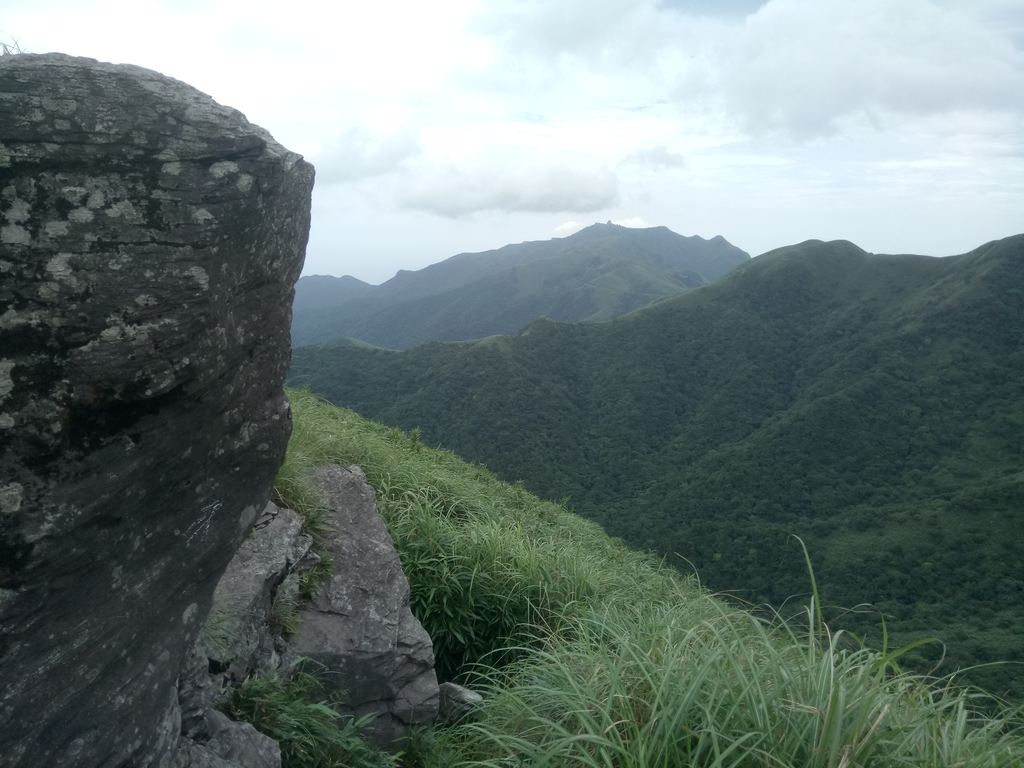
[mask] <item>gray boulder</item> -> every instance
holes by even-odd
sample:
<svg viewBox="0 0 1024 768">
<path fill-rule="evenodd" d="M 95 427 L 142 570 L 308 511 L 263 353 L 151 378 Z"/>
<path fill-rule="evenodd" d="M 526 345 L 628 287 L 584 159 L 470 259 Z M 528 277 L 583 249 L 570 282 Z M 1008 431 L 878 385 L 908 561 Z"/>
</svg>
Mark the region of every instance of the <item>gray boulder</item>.
<svg viewBox="0 0 1024 768">
<path fill-rule="evenodd" d="M 242 116 L 185 84 L 141 68 L 48 54 L 0 56 L 0 599 L 0 766 L 83 768 L 170 765 L 175 759 L 181 724 L 176 682 L 207 612 L 219 577 L 266 503 L 290 433 L 290 413 L 282 386 L 288 368 L 290 305 L 308 234 L 313 168 Z"/>
<path fill-rule="evenodd" d="M 406 734 L 408 725 L 433 723 L 438 713 L 438 692 L 431 639 L 409 609 L 409 586 L 395 547 L 376 508 L 374 492 L 359 467 L 328 466 L 316 471 L 315 481 L 329 509 L 329 524 L 334 531 L 328 548 L 335 561 L 335 573 L 303 610 L 298 631 L 290 640 L 290 655 L 308 659 L 303 668 L 318 675 L 328 687 L 344 692 L 345 712 L 356 717 L 375 715 L 367 734 L 378 747 L 390 748 Z"/>
</svg>

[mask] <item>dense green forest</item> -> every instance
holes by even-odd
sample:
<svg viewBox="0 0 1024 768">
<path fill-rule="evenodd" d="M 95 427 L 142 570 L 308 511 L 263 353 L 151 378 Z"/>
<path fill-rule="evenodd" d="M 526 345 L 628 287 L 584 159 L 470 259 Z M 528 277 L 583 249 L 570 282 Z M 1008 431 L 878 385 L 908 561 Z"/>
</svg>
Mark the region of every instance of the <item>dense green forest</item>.
<svg viewBox="0 0 1024 768">
<path fill-rule="evenodd" d="M 298 346 L 351 337 L 383 348 L 403 349 L 431 341 L 470 340 L 501 333 L 515 333 L 540 316 L 568 322 L 604 321 L 712 281 L 750 257 L 721 238 L 683 237 L 663 227 L 636 229 L 610 224 L 594 224 L 569 237 L 510 245 L 491 252 L 458 255 L 415 272 L 404 271 L 377 287 L 349 277 L 310 276 L 301 278 L 296 287 L 292 332 L 293 344 Z"/>
<path fill-rule="evenodd" d="M 341 344 L 295 349 L 291 381 L 375 420 L 420 432 L 423 442 L 444 446 L 547 498 L 561 499 L 633 545 L 655 551 L 684 571 L 694 567 L 705 585 L 753 603 L 804 602 L 809 580 L 795 534 L 807 541 L 834 626 L 850 628 L 878 646 L 885 615 L 891 643 L 934 635 L 944 642 L 918 647 L 906 660 L 926 672 L 941 662 L 940 672 L 998 660 L 1024 662 L 1024 236 L 1016 236 L 952 258 L 871 255 L 846 242 L 810 242 L 765 254 L 709 285 L 607 323 L 578 326 L 538 320 L 519 335 L 391 352 Z M 970 670 L 964 676 L 994 693 L 1024 700 L 1024 672 L 1018 663 Z"/>
</svg>

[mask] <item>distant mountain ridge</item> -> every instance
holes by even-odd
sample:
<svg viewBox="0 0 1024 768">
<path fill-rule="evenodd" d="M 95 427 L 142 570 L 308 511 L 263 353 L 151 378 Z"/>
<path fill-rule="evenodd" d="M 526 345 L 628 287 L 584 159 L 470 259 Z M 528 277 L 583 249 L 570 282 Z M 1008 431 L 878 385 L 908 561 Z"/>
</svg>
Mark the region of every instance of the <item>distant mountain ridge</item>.
<svg viewBox="0 0 1024 768">
<path fill-rule="evenodd" d="M 373 290 L 375 286 L 348 275 L 340 277 L 316 275 L 302 277 L 297 283 L 295 301 L 306 309 L 316 309 L 324 307 L 332 307 L 350 300 L 365 296 Z"/>
<path fill-rule="evenodd" d="M 868 601 L 886 613 L 892 644 L 935 635 L 948 645 L 923 646 L 900 660 L 927 672 L 946 654 L 942 673 L 990 660 L 1024 660 L 1024 277 L 1024 234 L 987 244 L 966 255 L 944 258 L 873 255 L 848 242 L 811 241 L 764 254 L 711 284 L 601 324 L 565 324 L 539 319 L 519 334 L 456 344 L 431 344 L 398 353 L 354 348 L 305 347 L 294 351 L 290 381 L 372 419 L 405 429 L 420 427 L 423 441 L 450 449 L 547 498 L 569 497 L 577 511 L 602 523 L 611 534 L 663 554 L 676 564 L 693 563 L 706 586 L 777 605 L 809 588 L 806 568 L 792 533 L 807 541 L 825 604 L 849 607 Z M 966 678 L 1024 701 L 1024 669 L 1004 666 L 975 669 Z M 878 614 L 847 613 L 834 624 L 879 638 Z"/>
<path fill-rule="evenodd" d="M 565 322 L 606 320 L 714 280 L 750 258 L 720 236 L 710 239 L 681 236 L 664 227 L 637 229 L 610 224 L 595 224 L 565 238 L 516 244 L 481 253 L 463 253 L 417 271 L 404 271 L 377 287 L 348 276 L 341 278 L 314 276 L 300 278 L 296 287 L 292 329 L 293 345 L 300 346 L 349 336 L 380 347 L 403 349 L 431 341 L 458 341 L 516 332 L 541 315 Z"/>
</svg>

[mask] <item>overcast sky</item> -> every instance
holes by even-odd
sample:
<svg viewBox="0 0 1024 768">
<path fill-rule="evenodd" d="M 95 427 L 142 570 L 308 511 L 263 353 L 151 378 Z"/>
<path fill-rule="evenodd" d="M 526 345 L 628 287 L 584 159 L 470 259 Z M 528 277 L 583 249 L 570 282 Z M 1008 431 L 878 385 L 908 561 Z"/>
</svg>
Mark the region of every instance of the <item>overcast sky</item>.
<svg viewBox="0 0 1024 768">
<path fill-rule="evenodd" d="M 280 142 L 312 161 L 318 170 L 305 274 L 348 274 L 375 283 L 455 254 L 569 234 L 590 223 L 610 220 L 634 226 L 664 225 L 683 235 L 722 236 L 753 254 L 812 238 L 850 240 L 873 252 L 951 255 L 1024 230 L 1024 2 L 1020 0 L 337 0 L 2 0 L 0 30 L 32 53 L 56 51 L 148 67 L 188 82 L 270 130 Z"/>
</svg>

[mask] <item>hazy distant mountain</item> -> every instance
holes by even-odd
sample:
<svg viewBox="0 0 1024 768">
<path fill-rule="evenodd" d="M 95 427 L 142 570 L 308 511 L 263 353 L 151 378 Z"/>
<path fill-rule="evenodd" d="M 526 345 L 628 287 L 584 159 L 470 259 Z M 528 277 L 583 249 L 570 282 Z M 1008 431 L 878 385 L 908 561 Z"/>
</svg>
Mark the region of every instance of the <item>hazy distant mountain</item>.
<svg viewBox="0 0 1024 768">
<path fill-rule="evenodd" d="M 720 236 L 710 240 L 681 236 L 663 227 L 636 229 L 610 224 L 596 224 L 566 238 L 510 245 L 489 252 L 461 254 L 415 272 L 403 271 L 378 287 L 350 278 L 304 277 L 297 283 L 292 326 L 293 345 L 300 346 L 347 336 L 379 346 L 402 350 L 429 341 L 458 341 L 516 332 L 540 316 L 567 322 L 606 320 L 629 312 L 658 300 L 713 281 L 750 257 Z"/>
<path fill-rule="evenodd" d="M 348 275 L 340 277 L 317 275 L 301 277 L 295 288 L 295 304 L 300 305 L 305 309 L 316 309 L 324 307 L 331 307 L 365 295 L 373 290 L 375 286 Z"/>
<path fill-rule="evenodd" d="M 849 608 L 868 601 L 886 614 L 892 646 L 932 635 L 947 643 L 924 646 L 899 659 L 927 672 L 946 653 L 941 673 L 987 661 L 1024 659 L 1024 295 L 1024 235 L 987 244 L 964 256 L 945 258 L 872 255 L 847 242 L 809 242 L 771 252 L 750 261 L 714 283 L 602 324 L 561 324 L 539 319 L 520 334 L 457 344 L 431 344 L 400 352 L 315 346 L 294 350 L 291 381 L 371 419 L 407 429 L 420 426 L 424 442 L 444 447 L 548 498 L 569 497 L 577 510 L 635 545 L 656 550 L 683 568 L 692 562 L 708 587 L 779 605 L 811 585 L 795 533 L 808 542 L 824 604 Z M 1024 666 L 977 668 L 963 677 L 1024 700 Z M 872 644 L 882 642 L 878 613 L 843 614 L 833 625 L 867 633 Z"/>
</svg>

